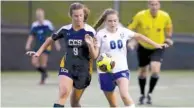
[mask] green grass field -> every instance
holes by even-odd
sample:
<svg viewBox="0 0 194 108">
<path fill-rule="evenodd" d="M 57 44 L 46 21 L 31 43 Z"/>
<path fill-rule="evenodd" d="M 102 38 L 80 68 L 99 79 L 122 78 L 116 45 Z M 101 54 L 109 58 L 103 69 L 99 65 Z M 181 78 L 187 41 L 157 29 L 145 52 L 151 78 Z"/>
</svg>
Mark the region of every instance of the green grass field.
<svg viewBox="0 0 194 108">
<path fill-rule="evenodd" d="M 171 16 L 173 21 L 174 27 L 174 31 L 180 33 L 193 33 L 193 29 L 194 21 L 193 22 L 194 16 L 194 6 L 194 2 L 192 1 L 167 1 L 161 3 L 162 9 L 170 13 Z M 34 12 L 36 8 L 41 8 L 45 9 L 47 18 L 51 20 L 57 28 L 58 28 L 63 25 L 68 23 L 70 20 L 67 14 L 68 12 L 68 6 L 73 2 L 71 1 L 33 1 L 32 3 L 33 17 L 34 20 Z M 2 21 L 6 23 L 12 24 L 23 25 L 27 25 L 28 23 L 28 2 L 26 1 L 4 1 L 3 0 L 1 10 L 2 8 Z M 127 25 L 131 20 L 132 16 L 133 16 L 139 11 L 147 8 L 147 3 L 142 1 L 122 1 L 120 5 L 121 7 L 120 12 L 121 18 L 121 22 L 125 25 Z M 91 10 L 91 14 L 89 18 L 89 23 L 92 24 L 97 20 L 99 16 L 103 11 L 105 9 L 111 7 L 113 7 L 113 2 L 109 1 L 83 1 L 85 0 L 81 1 L 86 4 Z"/>
<path fill-rule="evenodd" d="M 2 72 L 1 77 L 1 103 L 2 107 L 51 107 L 57 98 L 58 92 L 58 83 L 57 72 L 50 72 L 50 75 L 46 85 L 42 86 L 38 85 L 39 76 L 38 72 L 18 72 L 15 71 L 11 72 Z M 153 96 L 153 107 L 194 107 L 194 102 L 193 104 L 194 96 L 194 80 L 193 75 L 194 77 L 194 72 L 190 71 L 162 71 L 160 79 L 158 85 L 155 90 Z M 96 73 L 94 72 L 92 82 L 89 88 L 85 92 L 81 101 L 82 105 L 86 107 L 108 107 L 108 104 L 102 92 L 99 88 L 98 82 L 98 78 Z M 136 78 L 137 78 L 137 72 L 132 72 L 131 75 L 130 93 L 135 101 L 136 102 L 138 101 L 139 91 Z M 118 97 L 119 106 L 123 106 L 121 99 Z M 69 106 L 69 98 L 66 105 Z M 151 107 L 148 105 L 143 105 L 144 107 Z M 138 107 L 142 107 L 142 106 L 137 105 Z M 116 89 L 117 93 L 119 91 Z"/>
</svg>

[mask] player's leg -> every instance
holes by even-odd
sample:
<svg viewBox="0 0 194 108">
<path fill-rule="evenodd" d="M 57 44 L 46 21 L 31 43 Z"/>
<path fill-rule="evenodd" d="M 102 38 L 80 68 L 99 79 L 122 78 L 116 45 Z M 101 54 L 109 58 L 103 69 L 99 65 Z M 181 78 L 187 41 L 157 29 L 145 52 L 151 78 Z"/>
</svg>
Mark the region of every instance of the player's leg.
<svg viewBox="0 0 194 108">
<path fill-rule="evenodd" d="M 64 56 L 61 60 L 59 72 L 59 97 L 57 102 L 53 105 L 55 107 L 53 108 L 60 107 L 64 107 L 64 105 L 72 89 L 73 84 L 73 80 L 72 76 L 71 71 L 64 68 L 65 66 L 65 58 Z"/>
<path fill-rule="evenodd" d="M 104 93 L 106 97 L 107 101 L 108 100 L 110 108 L 111 107 L 117 107 L 118 105 L 116 99 L 116 92 L 115 94 L 114 90 L 116 86 L 116 83 L 112 80 L 114 79 L 113 74 L 109 73 L 99 73 L 99 81 L 101 89 Z"/>
<path fill-rule="evenodd" d="M 146 102 L 149 104 L 153 103 L 151 101 L 151 95 L 158 81 L 159 77 L 159 75 L 161 67 L 161 63 L 163 59 L 163 57 L 164 49 L 156 49 L 151 56 L 151 64 L 150 62 L 151 70 L 151 76 L 149 85 L 149 89 L 147 97 L 148 101 Z"/>
<path fill-rule="evenodd" d="M 31 61 L 33 66 L 35 67 L 38 72 L 40 72 L 42 78 L 42 72 L 45 70 L 41 67 L 40 58 L 41 57 L 32 57 Z M 41 80 L 40 83 L 41 85 Z"/>
<path fill-rule="evenodd" d="M 139 99 L 139 104 L 144 104 L 145 94 L 146 79 L 148 71 L 148 66 L 150 62 L 150 57 L 149 59 L 150 52 L 151 51 L 147 50 L 140 45 L 139 44 L 137 51 L 138 62 L 139 68 L 138 82 L 140 89 L 140 93 L 141 95 Z"/>
<path fill-rule="evenodd" d="M 150 82 L 149 86 L 150 86 L 148 93 L 152 93 L 154 89 L 155 85 L 156 85 L 159 78 L 159 74 L 161 65 L 161 63 L 156 61 L 152 61 L 150 65 L 151 67 L 151 75 Z"/>
<path fill-rule="evenodd" d="M 32 55 L 31 61 L 32 65 L 39 71 L 39 69 L 38 69 L 40 66 L 39 57 L 33 57 Z"/>
<path fill-rule="evenodd" d="M 71 107 L 81 107 L 80 103 L 79 103 L 83 93 L 85 90 L 86 89 L 78 89 L 74 88 L 72 92 L 70 102 L 71 100 Z"/>
<path fill-rule="evenodd" d="M 48 53 L 42 53 L 41 57 L 40 55 L 40 60 L 41 74 L 41 80 L 40 84 L 44 84 L 45 82 L 45 80 L 48 76 L 47 69 L 48 57 Z"/>
<path fill-rule="evenodd" d="M 114 74 L 114 78 L 116 79 L 116 84 L 117 84 L 119 89 L 120 95 L 123 101 L 125 106 L 130 108 L 134 108 L 135 106 L 134 102 L 132 98 L 129 93 L 129 74 L 128 70 L 120 72 Z"/>
<path fill-rule="evenodd" d="M 104 95 L 105 95 L 107 100 L 108 100 L 110 107 L 118 107 L 117 100 L 116 96 L 117 98 L 117 96 L 115 91 L 109 91 L 111 92 L 108 91 L 104 91 Z"/>
<path fill-rule="evenodd" d="M 86 88 L 90 85 L 91 79 L 91 75 L 89 71 L 88 72 L 88 68 L 86 69 L 82 67 L 84 66 L 77 66 L 77 69 L 76 67 L 74 74 L 73 72 L 72 76 L 75 77 L 74 82 L 73 84 L 74 88 L 71 95 L 71 100 L 70 98 L 71 102 L 71 106 L 74 107 L 81 107 L 80 100 Z"/>
<path fill-rule="evenodd" d="M 65 106 L 64 105 L 72 89 L 73 84 L 73 80 L 68 76 L 64 75 L 60 74 L 62 75 L 59 75 L 59 96 L 58 100 L 53 106 L 54 108 L 61 107 L 61 108 Z"/>
</svg>

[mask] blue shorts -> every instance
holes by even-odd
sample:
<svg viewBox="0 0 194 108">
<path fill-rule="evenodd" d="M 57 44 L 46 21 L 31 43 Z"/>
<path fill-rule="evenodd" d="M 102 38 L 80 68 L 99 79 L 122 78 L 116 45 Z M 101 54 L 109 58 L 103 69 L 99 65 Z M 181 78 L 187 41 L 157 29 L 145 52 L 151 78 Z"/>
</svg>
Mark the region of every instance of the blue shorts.
<svg viewBox="0 0 194 108">
<path fill-rule="evenodd" d="M 116 80 L 122 77 L 129 79 L 129 71 L 127 70 L 123 70 L 125 71 L 121 71 L 116 73 L 99 73 L 99 81 L 101 89 L 101 90 L 106 91 L 110 91 L 108 92 L 114 91 L 115 88 L 117 84 L 116 85 Z"/>
</svg>

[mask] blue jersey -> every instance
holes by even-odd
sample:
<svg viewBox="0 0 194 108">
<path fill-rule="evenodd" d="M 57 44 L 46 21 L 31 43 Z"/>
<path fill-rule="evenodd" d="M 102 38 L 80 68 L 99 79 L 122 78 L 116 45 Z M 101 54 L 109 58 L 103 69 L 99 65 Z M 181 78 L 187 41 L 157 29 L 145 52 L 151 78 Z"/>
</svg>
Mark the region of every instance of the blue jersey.
<svg viewBox="0 0 194 108">
<path fill-rule="evenodd" d="M 48 38 L 53 33 L 54 29 L 53 25 L 52 24 L 49 20 L 45 20 L 44 19 L 43 24 L 41 24 L 37 21 L 33 22 L 30 33 L 30 36 L 34 36 L 36 44 L 35 45 L 35 50 L 39 49 L 41 45 L 45 42 L 46 38 Z"/>
<path fill-rule="evenodd" d="M 71 23 L 68 25 L 64 26 L 57 31 L 57 32 L 53 34 L 52 39 L 55 40 L 62 38 L 64 39 L 66 48 L 65 61 L 64 60 L 65 67 L 66 69 L 70 69 L 74 68 L 71 66 L 75 66 L 84 67 L 86 69 L 90 68 L 89 67 L 89 63 L 90 59 L 89 50 L 87 45 L 85 41 L 85 35 L 88 34 L 93 37 L 94 36 L 96 32 L 95 31 L 92 27 L 87 24 L 84 25 L 84 28 L 77 31 L 74 30 Z"/>
</svg>

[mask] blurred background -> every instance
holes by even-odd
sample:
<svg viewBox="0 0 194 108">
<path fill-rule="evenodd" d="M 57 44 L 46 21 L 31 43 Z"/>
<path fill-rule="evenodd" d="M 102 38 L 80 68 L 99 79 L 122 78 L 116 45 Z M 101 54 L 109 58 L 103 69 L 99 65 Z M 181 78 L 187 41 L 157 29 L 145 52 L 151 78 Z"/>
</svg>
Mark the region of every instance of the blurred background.
<svg viewBox="0 0 194 108">
<path fill-rule="evenodd" d="M 18 86 L 23 86 L 32 84 L 35 80 L 39 78 L 32 65 L 31 66 L 30 57 L 25 56 L 25 47 L 26 41 L 28 37 L 30 27 L 32 23 L 35 19 L 35 10 L 38 8 L 42 8 L 45 10 L 46 18 L 50 20 L 53 24 L 56 30 L 62 26 L 67 24 L 71 21 L 68 15 L 68 7 L 74 1 L 1 1 L 1 61 L 2 81 L 2 91 L 4 90 L 2 101 L 3 106 L 31 106 L 35 105 L 44 106 L 48 106 L 48 103 L 40 104 L 41 100 L 38 105 L 35 100 L 27 104 L 24 104 L 16 102 L 16 103 L 8 101 L 13 95 L 18 93 L 10 94 L 10 89 L 8 85 L 13 84 L 13 82 L 18 83 Z M 171 100 L 174 100 L 182 103 L 178 103 L 178 106 L 194 106 L 194 105 L 191 101 L 186 102 L 186 100 L 194 100 L 190 95 L 194 96 L 194 88 L 193 86 L 194 82 L 193 78 L 194 78 L 194 13 L 194 1 L 161 1 L 161 9 L 168 12 L 172 19 L 174 27 L 174 35 L 173 33 L 174 47 L 168 48 L 165 54 L 164 61 L 162 67 L 163 74 L 165 78 L 166 82 L 161 82 L 165 86 L 157 89 L 166 90 L 165 87 L 169 89 L 169 86 L 176 85 L 193 84 L 186 86 L 186 88 L 182 88 L 182 86 L 177 86 L 183 89 L 183 91 L 188 88 L 192 90 L 191 92 L 190 90 L 188 96 L 185 96 L 186 92 L 181 92 L 174 95 L 176 96 L 178 95 L 186 97 L 177 98 L 168 98 L 172 99 L 169 101 L 165 98 L 159 99 L 157 106 L 174 106 Z M 107 8 L 111 7 L 116 9 L 119 11 L 121 23 L 126 27 L 134 15 L 139 11 L 143 9 L 147 9 L 147 2 L 141 1 L 80 1 L 87 5 L 91 11 L 89 18 L 88 23 L 92 25 L 99 17 L 102 12 Z M 48 69 L 52 72 L 51 77 L 50 84 L 54 83 L 54 86 L 57 86 L 57 72 L 61 57 L 62 57 L 65 51 L 63 48 L 62 51 L 58 52 L 54 49 L 49 57 Z M 129 51 L 128 56 L 129 69 L 132 70 L 135 78 L 132 78 L 133 83 L 136 84 L 137 71 L 137 62 L 136 51 Z M 134 88 L 134 93 L 132 90 L 132 96 L 136 99 L 139 94 L 135 92 L 138 90 L 137 84 Z M 171 82 L 175 75 L 178 75 L 177 80 L 178 82 Z M 165 105 L 159 103 L 162 99 L 167 101 Z M 185 77 L 185 80 L 179 82 L 180 77 Z M 99 104 L 107 105 L 106 100 L 105 101 Z M 20 94 L 21 88 L 16 90 Z M 165 85 L 169 83 L 170 81 L 172 85 Z M 52 102 L 53 100 L 51 97 L 51 100 L 46 102 Z M 18 98 L 12 101 L 18 101 Z M 89 100 L 83 102 L 89 103 Z M 170 88 L 176 90 L 176 86 L 174 88 Z M 41 88 L 45 90 L 49 88 Z M 61 41 L 62 46 L 63 45 L 63 41 Z M 182 100 L 182 99 L 185 99 L 183 103 Z M 173 78 L 169 78 L 170 75 Z M 26 83 L 23 85 L 24 81 Z M 14 87 L 18 88 L 16 87 L 17 83 Z M 174 92 L 172 89 L 172 93 Z M 182 84 L 180 83 L 185 82 Z M 95 65 L 94 68 L 95 71 Z"/>
<path fill-rule="evenodd" d="M 68 7 L 72 2 L 57 1 L 59 2 L 51 1 L 47 2 L 43 1 L 42 2 L 36 1 L 2 1 L 2 8 L 1 6 L 2 13 L 1 26 L 2 32 L 1 30 L 2 38 L 2 63 L 1 70 L 25 70 L 32 69 L 32 66 L 31 66 L 27 56 L 24 55 L 25 51 L 25 45 L 28 35 L 30 26 L 35 19 L 35 10 L 38 8 L 44 8 L 46 15 L 46 19 L 49 19 L 54 25 L 56 30 L 62 26 L 69 23 L 70 19 L 68 16 Z M 165 54 L 165 57 L 163 65 L 163 69 L 194 69 L 194 38 L 193 34 L 194 30 L 193 24 L 194 26 L 194 15 L 191 13 L 194 13 L 194 2 L 190 1 L 170 1 L 166 2 L 161 2 L 162 10 L 167 11 L 170 15 L 172 19 L 174 27 L 174 34 L 173 38 L 176 44 L 171 48 L 169 48 Z M 134 15 L 139 11 L 147 8 L 147 2 L 131 1 L 129 2 L 125 1 L 117 2 L 105 1 L 101 2 L 89 1 L 83 2 L 91 9 L 91 13 L 89 17 L 88 23 L 92 25 L 98 19 L 100 15 L 106 8 L 111 7 L 115 8 L 119 11 L 120 15 L 120 19 L 123 25 L 127 26 L 127 25 L 131 20 Z M 57 69 L 58 64 L 61 57 L 64 53 L 63 51 L 57 53 L 53 51 L 50 58 L 48 67 L 53 70 Z M 128 54 L 129 56 L 129 65 L 130 69 L 136 69 L 137 65 L 136 54 L 133 52 Z M 13 56 L 13 51 L 16 56 L 18 57 Z"/>
</svg>

